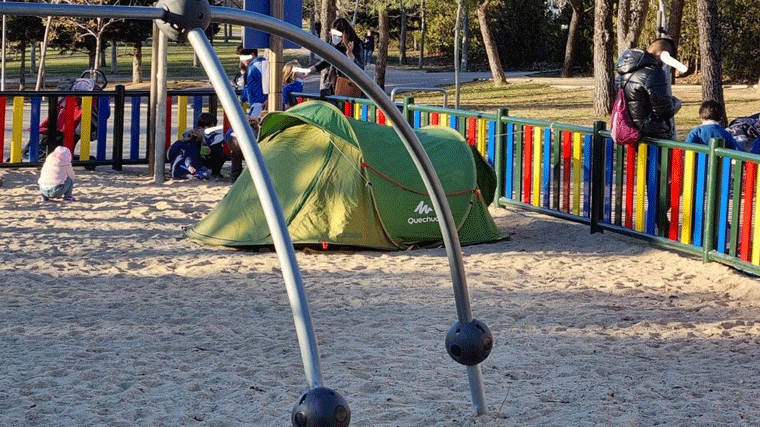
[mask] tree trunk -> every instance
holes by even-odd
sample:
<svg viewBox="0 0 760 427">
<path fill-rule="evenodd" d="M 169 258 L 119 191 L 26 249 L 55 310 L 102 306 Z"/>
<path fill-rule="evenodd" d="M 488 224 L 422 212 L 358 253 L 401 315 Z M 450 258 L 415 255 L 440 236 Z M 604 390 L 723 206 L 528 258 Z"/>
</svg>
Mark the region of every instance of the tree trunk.
<svg viewBox="0 0 760 427">
<path fill-rule="evenodd" d="M 133 49 L 132 72 L 132 83 L 135 84 L 143 82 L 142 75 L 142 41 L 134 42 Z"/>
<path fill-rule="evenodd" d="M 469 55 L 470 38 L 469 27 L 469 10 L 468 3 L 464 1 L 463 8 L 463 17 L 461 30 L 462 32 L 461 60 L 461 71 L 468 71 Z"/>
<path fill-rule="evenodd" d="M 21 58 L 19 76 L 19 90 L 25 90 L 25 85 L 26 63 L 25 65 L 26 57 L 26 42 L 22 41 L 20 44 L 21 52 Z"/>
<path fill-rule="evenodd" d="M 321 32 L 320 37 L 324 40 L 330 42 L 330 37 L 329 33 L 331 24 L 336 17 L 335 4 L 335 0 L 322 0 L 320 13 L 321 23 Z M 321 71 L 320 84 L 320 90 L 330 87 L 328 80 L 329 67 Z"/>
<path fill-rule="evenodd" d="M 582 20 L 583 8 L 582 0 L 570 0 L 570 4 L 573 10 L 570 23 L 568 28 L 568 32 L 565 55 L 561 72 L 561 77 L 565 78 L 569 78 L 573 76 L 573 71 L 576 53 L 576 40 L 578 33 L 580 21 Z"/>
<path fill-rule="evenodd" d="M 668 31 L 675 45 L 676 49 L 675 54 L 678 59 L 678 47 L 680 39 L 681 29 L 683 17 L 683 11 L 685 3 L 685 0 L 672 0 L 671 3 L 670 14 L 668 18 Z"/>
<path fill-rule="evenodd" d="M 649 0 L 620 0 L 618 6 L 617 23 L 618 56 L 624 51 L 637 46 L 647 13 L 649 4 Z"/>
<path fill-rule="evenodd" d="M 95 70 L 99 69 L 100 65 L 101 65 L 102 49 L 102 42 L 99 33 L 96 37 L 96 43 L 94 61 L 93 59 L 94 65 L 93 63 L 92 69 Z"/>
<path fill-rule="evenodd" d="M 455 86 L 455 108 L 459 110 L 460 104 L 460 78 L 459 74 L 461 69 L 461 32 L 462 24 L 463 4 L 465 0 L 459 0 L 456 15 L 456 22 L 454 32 L 454 64 Z"/>
<path fill-rule="evenodd" d="M 419 52 L 418 69 L 422 69 L 424 59 L 424 55 L 425 37 L 427 29 L 426 17 L 425 6 L 425 0 L 421 0 L 421 26 L 419 48 Z"/>
<path fill-rule="evenodd" d="M 389 37 L 389 22 L 387 6 L 383 4 L 378 11 L 379 20 L 378 52 L 376 57 L 375 78 L 375 83 L 384 90 L 385 86 L 385 78 L 388 53 Z"/>
<path fill-rule="evenodd" d="M 598 116 L 605 116 L 610 114 L 613 97 L 613 45 L 612 22 L 612 0 L 595 0 L 594 17 L 594 87 L 595 91 L 594 100 L 594 113 Z"/>
<path fill-rule="evenodd" d="M 702 91 L 702 96 L 703 100 L 714 100 L 724 106 L 724 101 L 722 85 L 721 44 L 720 30 L 718 25 L 717 0 L 697 0 L 697 21 L 699 33 L 699 40 L 701 63 Z M 725 107 L 723 107 L 723 119 L 725 122 Z"/>
<path fill-rule="evenodd" d="M 358 13 L 360 2 L 360 0 L 355 0 L 354 11 L 353 10 L 352 22 L 352 26 L 355 26 L 358 18 Z"/>
<path fill-rule="evenodd" d="M 399 61 L 401 65 L 407 65 L 406 48 L 407 26 L 407 15 L 404 6 L 403 0 L 401 0 L 400 5 L 401 20 L 400 27 L 399 50 Z"/>
<path fill-rule="evenodd" d="M 330 38 L 329 33 L 331 24 L 336 17 L 336 13 L 335 0 L 322 0 L 321 7 L 320 18 L 321 16 L 321 32 L 320 37 L 324 40 L 329 42 Z"/>
<path fill-rule="evenodd" d="M 116 40 L 114 40 L 110 43 L 112 43 L 111 48 L 111 62 L 110 66 L 112 75 L 113 74 L 117 74 L 118 72 L 118 46 Z"/>
<path fill-rule="evenodd" d="M 488 8 L 490 4 L 490 0 L 485 0 L 483 4 L 478 7 L 477 11 L 477 15 L 485 50 L 488 58 L 490 68 L 495 86 L 499 86 L 506 83 L 506 79 L 504 73 L 498 50 L 496 46 L 490 26 L 488 24 Z"/>
</svg>

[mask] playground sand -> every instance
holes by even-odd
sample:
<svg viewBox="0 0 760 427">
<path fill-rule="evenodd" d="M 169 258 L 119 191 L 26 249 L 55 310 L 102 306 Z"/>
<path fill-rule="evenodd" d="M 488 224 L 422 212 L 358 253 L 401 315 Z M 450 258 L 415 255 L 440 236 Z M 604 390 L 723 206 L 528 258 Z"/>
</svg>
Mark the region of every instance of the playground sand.
<svg viewBox="0 0 760 427">
<path fill-rule="evenodd" d="M 463 248 L 474 316 L 488 323 L 497 341 L 491 356 L 482 364 L 489 415 L 473 418 L 465 368 L 451 361 L 443 346 L 444 336 L 456 317 L 446 256 L 442 249 L 395 252 L 297 252 L 319 344 L 325 385 L 345 396 L 352 409 L 352 426 L 751 426 L 760 421 L 758 364 L 760 329 L 760 281 L 721 265 L 653 247 L 610 233 L 590 235 L 586 226 L 512 209 L 491 210 L 507 240 Z M 118 173 L 102 166 L 93 172 L 78 169 L 74 203 L 40 202 L 34 170 L 0 170 L 0 275 L 0 426 L 288 426 L 292 405 L 307 387 L 280 268 L 275 254 L 203 246 L 185 238 L 180 230 L 208 212 L 230 187 L 224 182 L 171 181 L 155 186 L 137 166 Z"/>
</svg>

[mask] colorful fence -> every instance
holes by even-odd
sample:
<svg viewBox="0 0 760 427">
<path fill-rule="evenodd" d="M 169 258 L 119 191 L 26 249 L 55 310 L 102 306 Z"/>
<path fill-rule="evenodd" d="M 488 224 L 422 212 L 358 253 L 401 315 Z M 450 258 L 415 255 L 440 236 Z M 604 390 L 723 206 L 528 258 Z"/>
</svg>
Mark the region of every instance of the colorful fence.
<svg viewBox="0 0 760 427">
<path fill-rule="evenodd" d="M 705 261 L 717 261 L 760 275 L 760 157 L 722 148 L 717 140 L 709 146 L 662 140 L 644 140 L 636 146 L 615 146 L 601 122 L 588 127 L 510 117 L 506 108 L 492 114 L 418 105 L 408 98 L 398 108 L 413 127 L 440 125 L 454 128 L 494 166 L 497 176 L 497 203 L 503 205 L 509 204 L 590 225 L 592 233 L 607 230 L 646 240 L 654 244 L 702 256 Z M 36 167 L 40 162 L 22 159 L 22 149 L 27 143 L 32 151 L 46 137 L 39 127 L 46 117 L 63 129 L 63 144 L 74 148 L 79 158 L 77 165 L 111 165 L 118 170 L 123 164 L 148 163 L 148 91 L 130 91 L 118 86 L 115 91 L 91 92 L 0 92 L 0 167 Z M 212 91 L 170 91 L 167 105 L 166 146 L 194 124 L 201 111 L 210 111 L 218 116 L 219 123 L 227 123 Z M 392 125 L 370 100 L 328 96 L 324 98 L 355 119 Z M 291 105 L 318 96 L 310 94 L 294 94 Z"/>
<path fill-rule="evenodd" d="M 47 123 L 55 123 L 62 143 L 70 148 L 78 159 L 74 164 L 88 166 L 111 165 L 118 170 L 124 164 L 146 164 L 153 153 L 147 142 L 149 125 L 148 91 L 126 91 L 123 86 L 116 86 L 115 90 L 95 92 L 57 91 L 4 91 L 0 95 L 0 167 L 36 167 L 41 163 L 33 156 L 22 156 L 25 146 L 30 153 L 36 153 L 39 147 L 46 144 L 48 136 Z M 218 105 L 215 93 L 211 90 L 167 91 L 166 147 L 190 127 L 194 127 L 198 116 L 203 111 L 209 111 L 218 115 L 218 123 L 225 123 L 224 115 Z M 10 141 L 6 143 L 7 125 L 10 125 Z M 11 118 L 10 123 L 6 123 L 6 117 Z M 43 115 L 43 103 L 46 108 Z"/>
<path fill-rule="evenodd" d="M 412 126 L 443 125 L 458 130 L 496 169 L 498 204 L 513 205 L 590 225 L 592 233 L 606 230 L 646 240 L 654 244 L 702 256 L 705 261 L 717 261 L 760 275 L 760 174 L 757 167 L 760 157 L 721 148 L 721 141 L 712 141 L 710 146 L 663 140 L 643 140 L 636 146 L 617 146 L 611 140 L 603 122 L 587 127 L 511 117 L 505 109 L 489 114 L 419 105 L 415 105 L 412 98 L 407 98 L 399 108 Z M 357 119 L 381 122 L 370 100 L 329 96 L 329 100 L 346 114 Z M 300 102 L 313 96 L 298 93 L 293 103 Z"/>
</svg>

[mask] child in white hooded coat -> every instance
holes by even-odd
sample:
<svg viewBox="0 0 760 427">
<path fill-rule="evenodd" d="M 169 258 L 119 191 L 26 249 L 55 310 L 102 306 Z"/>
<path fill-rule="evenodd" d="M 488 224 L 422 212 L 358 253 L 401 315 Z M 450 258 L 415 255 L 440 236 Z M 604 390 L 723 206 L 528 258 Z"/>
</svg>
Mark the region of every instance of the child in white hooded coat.
<svg viewBox="0 0 760 427">
<path fill-rule="evenodd" d="M 38 180 L 42 201 L 47 201 L 51 198 L 63 197 L 63 201 L 76 201 L 72 194 L 74 185 L 73 180 L 75 176 L 72 164 L 72 155 L 70 150 L 64 146 L 57 146 L 54 151 L 47 156 L 41 170 L 39 179 Z"/>
</svg>

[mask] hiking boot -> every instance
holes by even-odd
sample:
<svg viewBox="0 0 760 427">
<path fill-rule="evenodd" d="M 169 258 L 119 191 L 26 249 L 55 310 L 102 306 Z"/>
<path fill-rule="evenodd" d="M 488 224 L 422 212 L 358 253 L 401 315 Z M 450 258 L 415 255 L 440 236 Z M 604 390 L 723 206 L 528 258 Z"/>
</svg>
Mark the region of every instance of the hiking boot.
<svg viewBox="0 0 760 427">
<path fill-rule="evenodd" d="M 62 201 L 71 202 L 78 200 L 72 196 L 64 196 Z"/>
<path fill-rule="evenodd" d="M 46 195 L 41 195 L 41 201 L 44 202 L 48 202 L 50 200 L 49 197 L 45 196 Z"/>
</svg>

